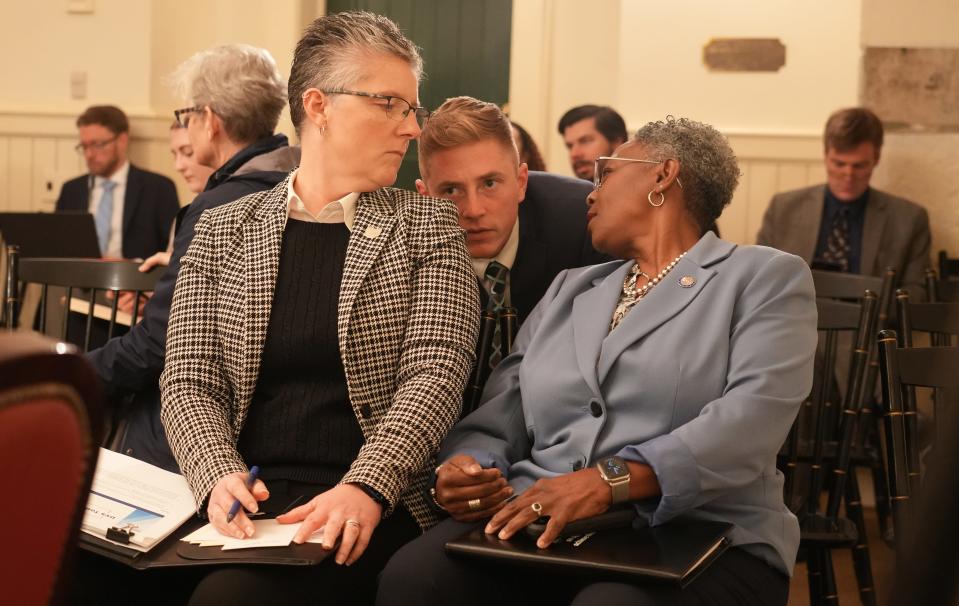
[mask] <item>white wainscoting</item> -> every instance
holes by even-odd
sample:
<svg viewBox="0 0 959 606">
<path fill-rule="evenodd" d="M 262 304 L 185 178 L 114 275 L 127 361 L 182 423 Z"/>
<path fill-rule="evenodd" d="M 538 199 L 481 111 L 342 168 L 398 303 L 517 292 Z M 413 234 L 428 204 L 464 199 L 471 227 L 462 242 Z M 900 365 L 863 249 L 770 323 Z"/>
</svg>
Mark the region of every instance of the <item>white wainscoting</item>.
<svg viewBox="0 0 959 606">
<path fill-rule="evenodd" d="M 78 142 L 75 125 L 75 115 L 33 112 L 0 112 L 0 211 L 52 211 L 63 182 L 86 172 L 82 156 L 73 149 Z M 132 162 L 143 168 L 169 176 L 176 183 L 181 204 L 191 201 L 192 195 L 175 171 L 169 150 L 168 130 L 173 118 L 159 117 L 131 116 L 129 156 Z"/>
<path fill-rule="evenodd" d="M 83 158 L 73 150 L 77 141 L 73 115 L 16 112 L 0 112 L 0 211 L 52 211 L 61 183 L 85 172 Z M 742 175 L 734 200 L 720 218 L 719 227 L 725 239 L 741 243 L 753 243 L 760 227 L 763 214 L 772 194 L 824 181 L 820 135 L 787 134 L 728 133 L 729 139 L 739 159 Z M 130 159 L 141 167 L 170 176 L 177 185 L 182 204 L 193 198 L 174 170 L 168 148 L 168 130 L 170 121 L 167 117 L 131 116 Z"/>
</svg>

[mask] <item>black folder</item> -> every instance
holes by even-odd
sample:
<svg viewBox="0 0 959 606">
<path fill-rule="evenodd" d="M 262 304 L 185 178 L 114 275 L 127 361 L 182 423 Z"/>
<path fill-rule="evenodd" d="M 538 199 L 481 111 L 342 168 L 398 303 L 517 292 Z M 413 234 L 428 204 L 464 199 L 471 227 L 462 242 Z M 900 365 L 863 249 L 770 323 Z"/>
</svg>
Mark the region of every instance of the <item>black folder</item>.
<svg viewBox="0 0 959 606">
<path fill-rule="evenodd" d="M 283 547 L 265 547 L 224 551 L 215 546 L 203 547 L 183 542 L 179 539 L 203 526 L 205 521 L 193 518 L 148 552 L 142 552 L 122 546 L 86 533 L 80 533 L 80 548 L 140 570 L 155 568 L 228 564 L 260 564 L 308 566 L 318 564 L 335 552 L 326 550 L 318 543 L 293 544 Z"/>
<path fill-rule="evenodd" d="M 644 526 L 638 529 L 623 528 L 600 531 L 576 546 L 574 541 L 560 540 L 546 549 L 539 549 L 532 538 L 523 533 L 518 533 L 508 540 L 500 540 L 494 535 L 485 534 L 482 525 L 446 544 L 446 550 L 455 555 L 497 560 L 504 563 L 531 567 L 548 568 L 554 572 L 587 573 L 596 577 L 634 580 L 657 580 L 685 586 L 710 565 L 730 545 L 726 536 L 733 527 L 727 523 L 696 520 L 680 517 L 664 525 L 653 527 Z"/>
</svg>

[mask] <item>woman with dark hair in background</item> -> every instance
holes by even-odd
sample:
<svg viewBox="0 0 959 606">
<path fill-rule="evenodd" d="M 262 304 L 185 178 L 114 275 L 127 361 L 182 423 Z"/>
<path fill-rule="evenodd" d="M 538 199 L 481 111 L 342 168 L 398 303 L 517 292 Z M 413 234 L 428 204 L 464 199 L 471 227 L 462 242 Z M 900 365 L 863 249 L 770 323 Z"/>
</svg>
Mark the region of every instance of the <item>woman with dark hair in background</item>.
<svg viewBox="0 0 959 606">
<path fill-rule="evenodd" d="M 519 124 L 511 120 L 513 138 L 518 151 L 521 163 L 526 163 L 530 171 L 546 171 L 546 166 L 538 147 L 530 134 Z"/>
</svg>

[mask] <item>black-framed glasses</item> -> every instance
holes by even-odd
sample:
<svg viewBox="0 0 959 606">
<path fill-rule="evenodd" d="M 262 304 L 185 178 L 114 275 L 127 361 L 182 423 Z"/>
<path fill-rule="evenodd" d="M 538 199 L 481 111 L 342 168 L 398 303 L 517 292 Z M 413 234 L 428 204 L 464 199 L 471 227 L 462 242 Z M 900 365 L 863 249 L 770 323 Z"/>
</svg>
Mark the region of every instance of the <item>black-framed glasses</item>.
<svg viewBox="0 0 959 606">
<path fill-rule="evenodd" d="M 118 136 L 117 135 L 109 139 L 101 141 L 86 143 L 81 142 L 76 144 L 73 148 L 79 153 L 84 153 L 86 150 L 91 149 L 95 151 L 101 151 L 117 140 Z"/>
<path fill-rule="evenodd" d="M 400 121 L 405 120 L 412 111 L 418 124 L 423 129 L 432 113 L 424 107 L 418 107 L 413 105 L 401 97 L 384 95 L 372 93 L 342 89 L 333 89 L 331 90 L 322 90 L 326 94 L 343 94 L 377 99 L 386 101 L 385 110 L 387 117 L 393 120 Z"/>
<path fill-rule="evenodd" d="M 620 157 L 615 157 L 601 156 L 594 161 L 594 168 L 593 181 L 594 189 L 601 189 L 606 175 L 606 167 L 609 161 L 617 161 L 632 162 L 650 164 L 661 164 L 664 160 L 657 161 L 645 159 L 636 159 Z M 684 188 L 683 187 L 677 176 L 677 182 L 680 188 Z"/>
<path fill-rule="evenodd" d="M 182 128 L 187 128 L 189 121 L 189 115 L 190 113 L 203 111 L 203 106 L 196 105 L 191 107 L 174 110 L 175 119 L 178 125 Z"/>
</svg>

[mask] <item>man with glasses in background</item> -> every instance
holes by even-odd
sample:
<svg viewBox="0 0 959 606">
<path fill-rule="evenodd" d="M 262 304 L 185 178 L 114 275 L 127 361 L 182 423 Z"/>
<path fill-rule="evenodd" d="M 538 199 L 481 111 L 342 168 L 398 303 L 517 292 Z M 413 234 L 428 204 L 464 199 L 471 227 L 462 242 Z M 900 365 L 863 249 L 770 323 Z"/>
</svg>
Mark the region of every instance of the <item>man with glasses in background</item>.
<svg viewBox="0 0 959 606">
<path fill-rule="evenodd" d="M 93 213 L 102 257 L 111 258 L 146 258 L 166 248 L 170 227 L 179 209 L 179 203 L 174 183 L 167 177 L 138 168 L 130 164 L 127 157 L 129 123 L 125 112 L 114 106 L 91 106 L 76 119 L 80 140 L 75 149 L 84 156 L 89 173 L 64 183 L 56 204 L 56 211 L 77 211 Z"/>
</svg>

